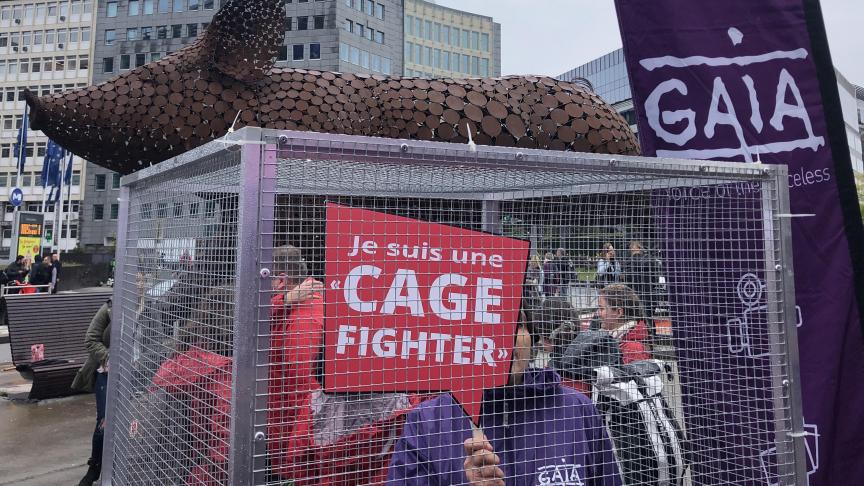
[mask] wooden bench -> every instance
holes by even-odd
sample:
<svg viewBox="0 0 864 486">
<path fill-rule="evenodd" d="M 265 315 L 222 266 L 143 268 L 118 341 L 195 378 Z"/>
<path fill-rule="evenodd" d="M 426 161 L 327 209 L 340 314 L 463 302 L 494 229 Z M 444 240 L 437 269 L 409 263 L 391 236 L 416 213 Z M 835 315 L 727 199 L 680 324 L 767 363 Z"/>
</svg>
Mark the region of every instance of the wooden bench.
<svg viewBox="0 0 864 486">
<path fill-rule="evenodd" d="M 112 296 L 112 289 L 108 288 L 73 293 L 17 295 L 9 295 L 0 299 L 0 314 L 5 314 L 5 323 L 8 327 L 12 359 L 16 368 L 25 378 L 32 379 L 33 384 L 29 395 L 29 399 L 42 399 L 66 396 L 74 393 L 70 387 L 76 373 L 84 363 L 88 355 L 84 342 L 86 332 L 93 317 L 99 309 Z M 44 348 L 44 361 L 33 363 L 31 359 L 31 345 L 42 344 Z"/>
</svg>

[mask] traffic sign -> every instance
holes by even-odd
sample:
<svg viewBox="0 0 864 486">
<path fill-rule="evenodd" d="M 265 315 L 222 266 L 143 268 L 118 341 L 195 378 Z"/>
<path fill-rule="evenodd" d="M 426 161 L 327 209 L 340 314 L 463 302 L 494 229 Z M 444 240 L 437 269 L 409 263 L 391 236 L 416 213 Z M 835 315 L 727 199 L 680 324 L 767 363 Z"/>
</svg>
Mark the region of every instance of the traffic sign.
<svg viewBox="0 0 864 486">
<path fill-rule="evenodd" d="M 10 203 L 15 207 L 19 206 L 23 203 L 24 199 L 24 195 L 22 190 L 18 187 L 14 187 L 10 193 L 9 198 Z"/>
</svg>

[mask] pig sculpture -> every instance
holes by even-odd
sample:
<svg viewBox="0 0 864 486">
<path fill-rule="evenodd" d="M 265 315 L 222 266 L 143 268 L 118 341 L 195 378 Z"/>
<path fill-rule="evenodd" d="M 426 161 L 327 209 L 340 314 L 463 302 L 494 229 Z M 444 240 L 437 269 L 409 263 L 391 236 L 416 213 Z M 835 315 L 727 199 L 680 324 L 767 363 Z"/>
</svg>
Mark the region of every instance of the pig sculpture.
<svg viewBox="0 0 864 486">
<path fill-rule="evenodd" d="M 26 92 L 32 130 L 40 130 L 73 153 L 124 175 L 177 155 L 225 135 L 229 128 L 246 126 L 464 143 L 470 134 L 476 144 L 620 154 L 638 154 L 638 144 L 627 123 L 612 108 L 584 86 L 540 76 L 511 76 L 500 78 L 439 79 L 404 78 L 274 67 L 274 61 L 284 36 L 284 6 L 282 0 L 227 0 L 205 32 L 192 44 L 160 60 L 129 71 L 101 84 L 40 97 Z"/>
</svg>

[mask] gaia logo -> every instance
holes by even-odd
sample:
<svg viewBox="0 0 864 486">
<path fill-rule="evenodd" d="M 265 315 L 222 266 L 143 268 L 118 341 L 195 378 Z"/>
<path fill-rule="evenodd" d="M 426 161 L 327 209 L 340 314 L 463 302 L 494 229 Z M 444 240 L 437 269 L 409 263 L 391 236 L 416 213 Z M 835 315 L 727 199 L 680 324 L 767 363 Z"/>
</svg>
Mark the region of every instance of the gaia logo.
<svg viewBox="0 0 864 486">
<path fill-rule="evenodd" d="M 732 55 L 711 57 L 698 55 L 686 57 L 665 56 L 643 59 L 638 62 L 644 70 L 660 73 L 660 80 L 645 100 L 644 107 L 649 126 L 667 146 L 657 150 L 658 157 L 707 159 L 726 158 L 750 162 L 759 161 L 760 155 L 790 152 L 800 148 L 815 151 L 826 144 L 824 137 L 815 133 L 807 107 L 794 74 L 799 68 L 795 63 L 805 63 L 809 52 L 803 48 L 765 52 L 754 52 L 746 46 L 744 33 L 732 26 L 727 32 Z M 716 73 L 711 83 L 710 99 L 702 87 L 703 80 L 687 75 L 696 66 L 706 66 Z M 820 180 L 829 177 L 820 171 Z"/>
<path fill-rule="evenodd" d="M 549 486 L 585 486 L 579 474 L 579 471 L 582 466 L 577 464 L 567 464 L 562 457 L 561 464 L 546 465 L 538 468 L 537 484 Z"/>
</svg>

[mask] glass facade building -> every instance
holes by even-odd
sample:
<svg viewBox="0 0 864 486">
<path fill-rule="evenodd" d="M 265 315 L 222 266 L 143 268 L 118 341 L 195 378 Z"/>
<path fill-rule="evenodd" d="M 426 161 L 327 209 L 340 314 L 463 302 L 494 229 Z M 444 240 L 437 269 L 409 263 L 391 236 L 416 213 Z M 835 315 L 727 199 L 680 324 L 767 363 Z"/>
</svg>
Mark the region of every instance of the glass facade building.
<svg viewBox="0 0 864 486">
<path fill-rule="evenodd" d="M 492 18 L 437 5 L 433 2 L 421 0 L 404 0 L 404 75 L 422 77 L 451 77 L 455 78 L 472 77 L 497 77 L 501 75 L 500 61 L 501 57 L 500 24 L 494 22 Z"/>
</svg>

